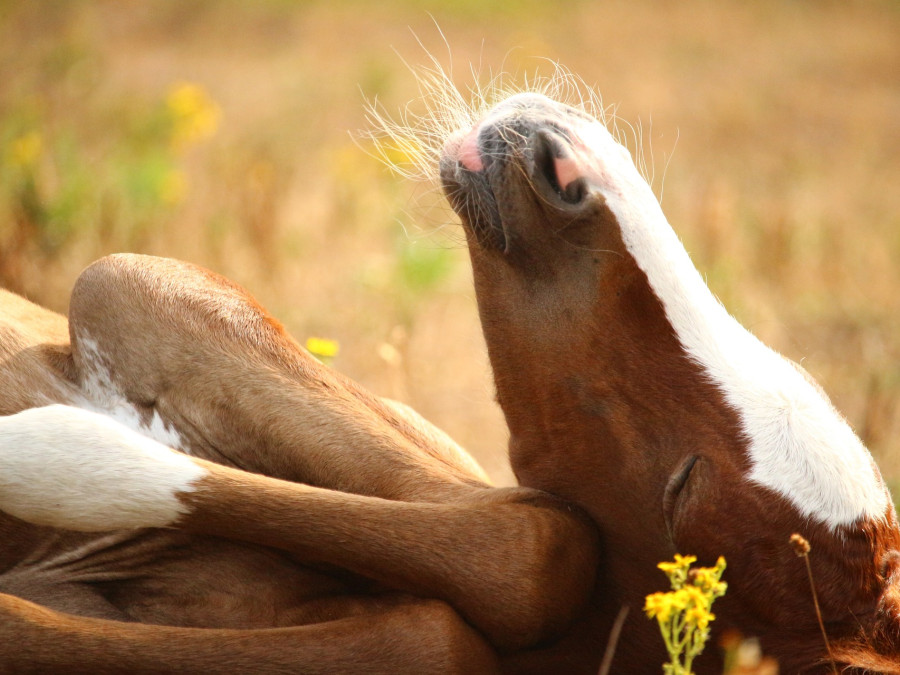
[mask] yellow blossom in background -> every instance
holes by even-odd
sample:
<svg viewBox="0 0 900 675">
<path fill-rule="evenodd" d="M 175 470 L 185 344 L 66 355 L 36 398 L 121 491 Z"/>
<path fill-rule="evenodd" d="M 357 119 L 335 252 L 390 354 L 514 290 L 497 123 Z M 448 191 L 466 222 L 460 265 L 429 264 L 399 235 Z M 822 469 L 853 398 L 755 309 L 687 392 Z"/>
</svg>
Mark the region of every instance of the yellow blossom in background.
<svg viewBox="0 0 900 675">
<path fill-rule="evenodd" d="M 399 176 L 416 177 L 426 166 L 430 168 L 435 158 L 429 156 L 429 150 L 415 137 L 408 135 L 397 135 L 386 138 L 376 140 L 371 151 L 366 149 L 371 155 L 381 160 L 394 170 Z"/>
<path fill-rule="evenodd" d="M 9 145 L 7 149 L 6 156 L 7 162 L 11 165 L 26 169 L 32 168 L 37 162 L 41 154 L 43 146 L 42 135 L 36 131 L 31 131 L 13 140 Z"/>
<path fill-rule="evenodd" d="M 413 137 L 400 137 L 394 138 L 381 144 L 379 149 L 388 163 L 393 166 L 411 165 L 415 165 L 423 150 L 419 140 Z"/>
<path fill-rule="evenodd" d="M 184 171 L 177 169 L 172 169 L 165 174 L 159 186 L 159 199 L 165 204 L 171 206 L 177 205 L 183 201 L 186 195 L 188 187 L 188 180 Z"/>
<path fill-rule="evenodd" d="M 173 121 L 172 138 L 173 146 L 177 149 L 182 149 L 211 137 L 217 130 L 221 113 L 219 107 L 202 86 L 190 83 L 179 83 L 171 86 L 166 99 L 166 107 Z"/>
<path fill-rule="evenodd" d="M 339 352 L 339 346 L 338 342 L 333 340 L 315 337 L 311 337 L 306 340 L 306 349 L 324 363 L 329 363 Z"/>
</svg>

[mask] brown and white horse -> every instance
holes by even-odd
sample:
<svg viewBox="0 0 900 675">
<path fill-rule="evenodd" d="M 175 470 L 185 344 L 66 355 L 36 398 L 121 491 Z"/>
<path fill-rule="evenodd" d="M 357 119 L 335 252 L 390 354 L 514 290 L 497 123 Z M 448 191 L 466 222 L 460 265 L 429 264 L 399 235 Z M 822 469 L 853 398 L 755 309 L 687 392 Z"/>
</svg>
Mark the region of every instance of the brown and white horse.
<svg viewBox="0 0 900 675">
<path fill-rule="evenodd" d="M 68 322 L 10 294 L 0 295 L 0 414 L 0 528 L 0 667 L 12 672 L 484 672 L 595 673 L 620 607 L 632 607 L 612 664 L 615 673 L 655 672 L 665 658 L 656 629 L 639 611 L 643 595 L 661 587 L 656 563 L 678 552 L 728 560 L 729 593 L 717 603 L 715 627 L 757 636 L 786 672 L 825 672 L 829 667 L 803 567 L 786 542 L 798 530 L 813 543 L 812 564 L 827 632 L 841 667 L 900 672 L 900 533 L 889 495 L 867 451 L 804 373 L 746 333 L 710 295 L 628 155 L 599 122 L 580 111 L 530 93 L 513 97 L 441 144 L 440 177 L 468 237 L 479 307 L 500 401 L 511 433 L 510 457 L 523 489 L 495 489 L 463 451 L 414 413 L 372 396 L 309 358 L 245 292 L 219 277 L 182 263 L 138 256 L 108 257 L 87 269 L 74 289 Z"/>
<path fill-rule="evenodd" d="M 660 585 L 653 563 L 677 552 L 695 554 L 710 564 L 720 555 L 727 557 L 729 592 L 716 608 L 718 630 L 729 627 L 760 638 L 764 650 L 778 658 L 783 672 L 812 672 L 827 660 L 804 567 L 787 544 L 792 532 L 802 532 L 813 545 L 812 565 L 825 625 L 842 665 L 863 664 L 900 671 L 900 538 L 894 506 L 871 456 L 814 382 L 800 367 L 770 350 L 734 320 L 707 288 L 628 154 L 601 123 L 579 111 L 532 93 L 510 97 L 470 129 L 453 136 L 442 151 L 441 177 L 450 202 L 461 217 L 468 237 L 479 308 L 501 404 L 511 433 L 510 458 L 520 483 L 556 494 L 584 508 L 601 529 L 605 555 L 598 613 L 608 621 L 622 604 L 637 608 L 642 596 Z M 638 672 L 650 672 L 657 628 L 634 611 L 615 658 Z M 856 650 L 882 653 L 870 662 L 850 655 Z"/>
</svg>

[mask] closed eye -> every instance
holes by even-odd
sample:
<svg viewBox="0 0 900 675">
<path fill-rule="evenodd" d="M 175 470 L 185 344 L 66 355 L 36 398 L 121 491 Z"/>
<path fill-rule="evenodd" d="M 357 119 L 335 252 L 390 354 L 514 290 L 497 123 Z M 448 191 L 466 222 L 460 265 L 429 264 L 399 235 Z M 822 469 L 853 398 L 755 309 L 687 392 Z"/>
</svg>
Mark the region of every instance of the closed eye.
<svg viewBox="0 0 900 675">
<path fill-rule="evenodd" d="M 695 465 L 699 457 L 695 455 L 684 458 L 678 466 L 671 476 L 665 488 L 663 498 L 663 509 L 665 522 L 670 539 L 674 540 L 674 516 L 678 498 L 682 492 Z"/>
</svg>

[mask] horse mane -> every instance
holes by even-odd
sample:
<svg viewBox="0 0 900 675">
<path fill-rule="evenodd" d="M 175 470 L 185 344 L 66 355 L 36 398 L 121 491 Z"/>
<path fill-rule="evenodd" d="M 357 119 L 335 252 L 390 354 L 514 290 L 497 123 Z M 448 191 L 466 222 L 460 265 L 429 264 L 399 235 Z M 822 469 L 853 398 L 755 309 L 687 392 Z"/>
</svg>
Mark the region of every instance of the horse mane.
<svg viewBox="0 0 900 675">
<path fill-rule="evenodd" d="M 877 652 L 868 644 L 858 644 L 836 645 L 834 655 L 839 672 L 848 674 L 853 673 L 879 673 L 885 675 L 900 675 L 900 650 L 893 649 L 891 654 L 882 654 Z"/>
<path fill-rule="evenodd" d="M 833 653 L 839 669 L 845 673 L 883 673 L 889 675 L 900 675 L 900 553 L 892 551 L 888 565 L 893 568 L 879 602 L 871 623 L 867 626 L 861 626 L 860 630 L 855 636 L 836 642 L 833 646 Z"/>
</svg>

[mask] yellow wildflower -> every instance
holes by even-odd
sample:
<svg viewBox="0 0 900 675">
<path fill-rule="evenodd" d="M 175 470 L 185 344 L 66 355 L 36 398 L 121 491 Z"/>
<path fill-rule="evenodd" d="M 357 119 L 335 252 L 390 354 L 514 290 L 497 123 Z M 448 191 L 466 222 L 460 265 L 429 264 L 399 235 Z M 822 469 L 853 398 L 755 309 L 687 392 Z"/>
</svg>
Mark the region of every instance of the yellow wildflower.
<svg viewBox="0 0 900 675">
<path fill-rule="evenodd" d="M 339 345 L 337 341 L 315 337 L 311 337 L 306 340 L 306 349 L 321 360 L 326 360 L 334 358 L 339 353 Z"/>
<path fill-rule="evenodd" d="M 689 603 L 695 606 L 705 606 L 711 603 L 706 593 L 699 587 L 693 585 L 689 585 L 681 589 L 685 594 L 688 599 Z"/>
<path fill-rule="evenodd" d="M 686 570 L 690 564 L 696 561 L 696 556 L 682 556 L 679 554 L 675 554 L 675 558 L 674 562 L 662 562 L 657 565 L 657 567 L 668 574 L 682 569 Z"/>
<path fill-rule="evenodd" d="M 166 99 L 166 106 L 173 123 L 172 136 L 173 145 L 177 148 L 184 148 L 203 140 L 213 135 L 217 129 L 221 111 L 219 107 L 203 88 L 198 85 L 190 83 L 178 83 L 170 89 Z"/>
<path fill-rule="evenodd" d="M 716 617 L 710 610 L 714 600 L 724 594 L 727 587 L 720 579 L 725 568 L 725 560 L 721 556 L 714 567 L 690 569 L 690 564 L 696 561 L 696 557 L 676 555 L 674 561 L 661 563 L 657 566 L 668 576 L 672 590 L 665 593 L 654 593 L 646 596 L 644 609 L 648 617 L 657 619 L 670 659 L 664 666 L 665 672 L 671 675 L 691 675 L 693 660 L 702 652 L 709 635 L 708 626 Z"/>
<path fill-rule="evenodd" d="M 704 630 L 706 629 L 711 621 L 715 619 L 715 615 L 713 614 L 707 609 L 703 607 L 695 606 L 687 611 L 685 614 L 685 619 L 689 622 L 695 624 L 699 629 Z"/>
<path fill-rule="evenodd" d="M 41 155 L 43 144 L 42 138 L 39 132 L 35 131 L 31 131 L 13 140 L 7 149 L 7 159 L 10 164 L 25 169 L 33 167 Z"/>
<path fill-rule="evenodd" d="M 676 553 L 674 562 L 662 562 L 657 565 L 669 578 L 673 588 L 679 588 L 684 584 L 690 564 L 696 561 L 696 556 L 682 556 Z"/>
<path fill-rule="evenodd" d="M 411 137 L 396 137 L 380 144 L 378 149 L 382 156 L 391 166 L 400 167 L 404 165 L 415 165 L 423 152 L 422 147 L 417 138 Z"/>
<path fill-rule="evenodd" d="M 657 592 L 646 596 L 644 610 L 647 614 L 649 618 L 656 618 L 663 622 L 667 621 L 671 616 L 673 610 L 670 593 Z"/>
<path fill-rule="evenodd" d="M 684 610 L 691 604 L 692 600 L 690 589 L 686 587 L 677 590 L 671 593 L 673 607 L 678 610 Z"/>
</svg>

